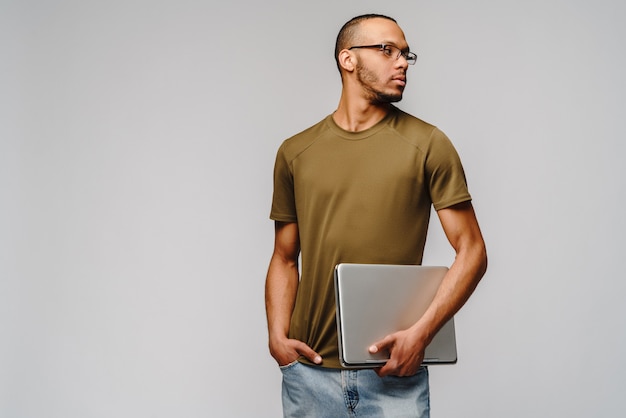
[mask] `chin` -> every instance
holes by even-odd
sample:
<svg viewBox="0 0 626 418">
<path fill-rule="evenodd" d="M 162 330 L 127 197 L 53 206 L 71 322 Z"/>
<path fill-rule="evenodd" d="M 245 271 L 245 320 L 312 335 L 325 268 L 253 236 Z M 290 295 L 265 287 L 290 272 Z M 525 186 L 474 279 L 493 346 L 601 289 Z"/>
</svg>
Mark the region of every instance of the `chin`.
<svg viewBox="0 0 626 418">
<path fill-rule="evenodd" d="M 403 96 L 402 93 L 398 93 L 394 94 L 379 94 L 375 97 L 373 102 L 376 103 L 380 104 L 393 103 L 401 101 Z"/>
</svg>

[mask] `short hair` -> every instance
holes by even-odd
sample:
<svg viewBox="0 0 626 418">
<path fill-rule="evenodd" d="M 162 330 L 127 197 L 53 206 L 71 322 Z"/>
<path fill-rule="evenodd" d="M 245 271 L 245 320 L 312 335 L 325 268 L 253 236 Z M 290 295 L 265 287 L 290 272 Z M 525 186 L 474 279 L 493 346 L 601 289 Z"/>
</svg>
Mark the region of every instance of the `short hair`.
<svg viewBox="0 0 626 418">
<path fill-rule="evenodd" d="M 344 49 L 349 48 L 356 37 L 358 33 L 358 27 L 363 21 L 376 18 L 383 18 L 397 23 L 397 21 L 391 17 L 379 14 L 362 14 L 351 19 L 343 25 L 338 34 L 336 41 L 334 54 L 336 63 L 341 74 L 341 67 L 339 63 L 339 52 Z"/>
</svg>

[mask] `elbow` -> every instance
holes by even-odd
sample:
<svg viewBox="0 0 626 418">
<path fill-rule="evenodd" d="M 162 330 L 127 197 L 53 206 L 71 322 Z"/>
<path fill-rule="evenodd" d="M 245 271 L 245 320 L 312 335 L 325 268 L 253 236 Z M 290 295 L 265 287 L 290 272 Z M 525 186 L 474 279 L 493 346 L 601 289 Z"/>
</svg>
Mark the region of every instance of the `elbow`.
<svg viewBox="0 0 626 418">
<path fill-rule="evenodd" d="M 477 240 L 465 247 L 464 251 L 460 251 L 457 255 L 457 260 L 464 260 L 460 263 L 473 278 L 476 286 L 478 283 L 486 273 L 488 266 L 488 259 L 486 247 L 483 240 Z"/>
<path fill-rule="evenodd" d="M 483 277 L 487 271 L 488 265 L 488 259 L 486 247 L 483 241 L 479 247 L 478 245 L 476 258 L 477 262 L 477 275 L 479 279 Z"/>
</svg>

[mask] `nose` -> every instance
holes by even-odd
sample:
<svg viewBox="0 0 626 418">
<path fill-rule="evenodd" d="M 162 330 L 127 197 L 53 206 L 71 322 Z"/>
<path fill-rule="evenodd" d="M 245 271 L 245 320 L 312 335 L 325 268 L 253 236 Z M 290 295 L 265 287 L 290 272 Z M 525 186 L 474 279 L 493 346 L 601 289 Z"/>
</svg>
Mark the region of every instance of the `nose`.
<svg viewBox="0 0 626 418">
<path fill-rule="evenodd" d="M 400 55 L 396 61 L 396 67 L 398 68 L 402 68 L 406 71 L 407 70 L 409 66 L 408 62 L 406 58 L 403 54 L 400 54 Z"/>
</svg>

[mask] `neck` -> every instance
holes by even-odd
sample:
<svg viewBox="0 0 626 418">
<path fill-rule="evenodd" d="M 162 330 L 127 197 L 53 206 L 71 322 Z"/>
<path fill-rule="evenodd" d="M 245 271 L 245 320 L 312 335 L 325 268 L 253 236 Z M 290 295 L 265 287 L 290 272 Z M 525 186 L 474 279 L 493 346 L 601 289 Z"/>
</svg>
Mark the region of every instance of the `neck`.
<svg viewBox="0 0 626 418">
<path fill-rule="evenodd" d="M 386 116 L 391 108 L 391 104 L 387 103 L 381 104 L 374 104 L 362 99 L 351 99 L 343 90 L 337 109 L 333 114 L 333 118 L 336 124 L 346 131 L 355 132 L 359 132 L 367 129 L 379 122 Z"/>
</svg>

